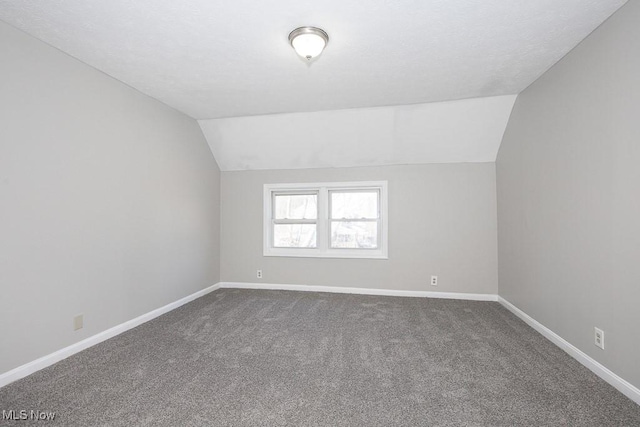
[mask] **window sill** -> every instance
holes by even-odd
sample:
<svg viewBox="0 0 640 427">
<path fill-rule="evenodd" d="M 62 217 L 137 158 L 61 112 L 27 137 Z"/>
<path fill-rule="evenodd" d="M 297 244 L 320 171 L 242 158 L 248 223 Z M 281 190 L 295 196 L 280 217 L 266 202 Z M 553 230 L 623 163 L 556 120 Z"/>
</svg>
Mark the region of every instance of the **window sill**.
<svg viewBox="0 0 640 427">
<path fill-rule="evenodd" d="M 321 258 L 344 259 L 388 259 L 388 255 L 380 250 L 360 250 L 356 251 L 340 250 L 335 250 L 324 252 L 312 249 L 271 249 L 263 251 L 263 256 L 268 257 L 283 257 L 306 258 Z"/>
</svg>

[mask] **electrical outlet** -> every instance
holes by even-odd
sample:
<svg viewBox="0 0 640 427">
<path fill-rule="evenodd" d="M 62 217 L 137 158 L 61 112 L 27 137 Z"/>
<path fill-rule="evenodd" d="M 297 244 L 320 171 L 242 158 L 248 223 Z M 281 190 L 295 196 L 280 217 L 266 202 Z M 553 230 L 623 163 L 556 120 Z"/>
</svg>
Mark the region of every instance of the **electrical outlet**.
<svg viewBox="0 0 640 427">
<path fill-rule="evenodd" d="M 604 331 L 596 327 L 597 328 L 594 328 L 595 333 L 594 336 L 594 342 L 596 346 L 604 350 Z"/>
<path fill-rule="evenodd" d="M 73 320 L 74 328 L 74 330 L 78 330 L 83 328 L 83 314 L 82 314 L 75 316 Z"/>
<path fill-rule="evenodd" d="M 438 285 L 437 281 L 438 283 L 438 276 L 431 276 L 431 283 L 430 281 L 431 286 L 436 286 Z"/>
<path fill-rule="evenodd" d="M 262 279 L 263 275 L 262 270 L 257 270 L 257 277 L 258 279 Z"/>
</svg>

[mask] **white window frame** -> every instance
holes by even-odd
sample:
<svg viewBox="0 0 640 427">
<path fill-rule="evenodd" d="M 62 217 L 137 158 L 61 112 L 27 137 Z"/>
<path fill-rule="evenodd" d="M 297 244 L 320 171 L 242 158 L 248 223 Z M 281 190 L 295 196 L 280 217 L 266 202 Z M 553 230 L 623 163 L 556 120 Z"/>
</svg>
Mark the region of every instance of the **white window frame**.
<svg viewBox="0 0 640 427">
<path fill-rule="evenodd" d="M 271 184 L 264 184 L 263 211 L 263 256 L 299 257 L 342 258 L 388 259 L 388 181 L 366 181 L 364 182 L 333 182 L 311 183 Z M 330 248 L 330 208 L 329 191 L 364 191 L 368 190 L 375 190 L 379 192 L 379 214 L 377 242 L 379 247 L 372 249 L 356 249 Z M 273 206 L 274 194 L 288 193 L 295 194 L 303 194 L 316 191 L 318 195 L 318 212 L 316 236 L 316 248 L 278 248 L 273 246 L 274 211 Z"/>
</svg>

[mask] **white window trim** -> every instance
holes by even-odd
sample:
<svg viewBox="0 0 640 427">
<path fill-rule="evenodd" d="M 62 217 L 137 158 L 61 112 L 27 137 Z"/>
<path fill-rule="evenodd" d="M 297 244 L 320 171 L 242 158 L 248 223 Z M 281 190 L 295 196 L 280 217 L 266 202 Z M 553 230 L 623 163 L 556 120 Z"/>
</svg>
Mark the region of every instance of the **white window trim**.
<svg viewBox="0 0 640 427">
<path fill-rule="evenodd" d="M 282 184 L 265 184 L 263 202 L 263 256 L 300 257 L 339 258 L 388 259 L 388 181 L 365 181 L 363 182 L 333 182 Z M 379 190 L 380 194 L 379 208 L 380 212 L 380 228 L 378 236 L 378 249 L 344 249 L 330 248 L 329 227 L 330 229 L 328 194 L 330 190 L 352 190 L 357 191 L 371 189 Z M 272 246 L 272 237 L 273 193 L 277 192 L 296 191 L 317 191 L 319 211 L 317 222 L 317 248 L 276 248 Z"/>
</svg>

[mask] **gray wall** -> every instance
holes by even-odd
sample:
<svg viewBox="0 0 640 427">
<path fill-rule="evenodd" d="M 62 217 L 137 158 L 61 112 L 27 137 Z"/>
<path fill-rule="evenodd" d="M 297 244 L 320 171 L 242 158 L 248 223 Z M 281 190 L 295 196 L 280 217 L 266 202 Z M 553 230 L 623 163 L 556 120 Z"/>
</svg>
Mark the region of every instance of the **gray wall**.
<svg viewBox="0 0 640 427">
<path fill-rule="evenodd" d="M 4 372 L 190 294 L 219 281 L 219 171 L 196 121 L 0 22 L 0 299 L 2 306 L 0 313 L 0 373 Z M 72 316 L 81 313 L 85 315 L 85 328 L 75 333 L 72 329 Z"/>
<path fill-rule="evenodd" d="M 497 159 L 500 295 L 613 371 L 638 387 L 640 380 L 640 239 L 640 2 L 629 2 L 581 44 L 518 97 Z M 604 330 L 606 349 L 602 351 L 594 345 L 594 325 Z"/>
<path fill-rule="evenodd" d="M 497 247 L 496 230 L 495 163 L 472 164 L 442 164 L 353 168 L 222 172 L 221 184 L 222 210 L 221 248 L 221 276 L 223 281 L 244 282 L 260 282 L 256 277 L 256 269 L 263 269 L 263 283 L 316 285 L 410 290 L 497 294 Z M 389 180 L 389 260 L 296 258 L 262 257 L 263 236 L 262 227 L 263 183 Z M 429 281 L 431 275 L 439 275 L 439 287 L 430 287 Z"/>
</svg>

